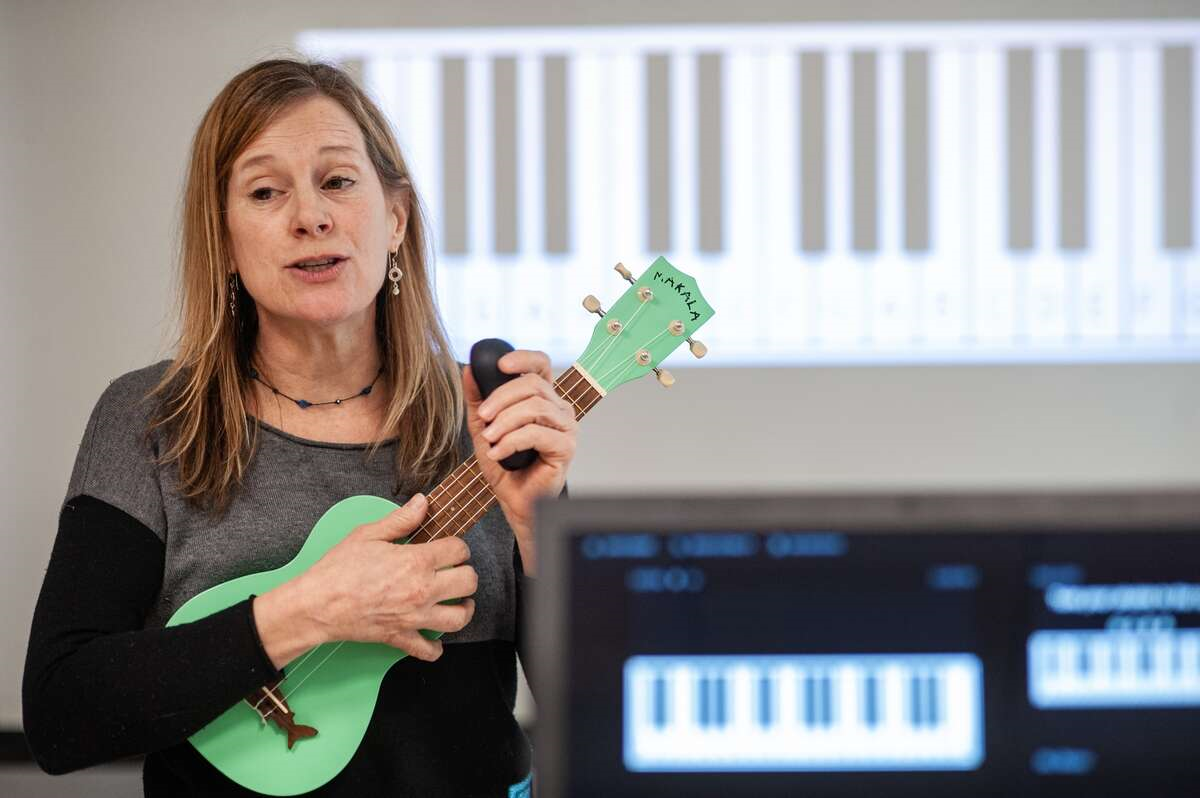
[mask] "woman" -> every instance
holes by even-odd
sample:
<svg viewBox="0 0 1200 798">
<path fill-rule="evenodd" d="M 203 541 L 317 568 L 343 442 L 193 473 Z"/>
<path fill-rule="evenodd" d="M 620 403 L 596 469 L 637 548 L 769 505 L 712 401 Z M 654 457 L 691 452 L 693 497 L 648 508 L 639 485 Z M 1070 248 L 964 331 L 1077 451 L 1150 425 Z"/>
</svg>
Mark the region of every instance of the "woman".
<svg viewBox="0 0 1200 798">
<path fill-rule="evenodd" d="M 530 747 L 512 716 L 521 584 L 536 566 L 531 513 L 536 498 L 562 492 L 577 437 L 574 413 L 552 388 L 549 359 L 541 352 L 513 351 L 499 362 L 503 371 L 522 374 L 483 400 L 469 370 L 455 363 L 434 307 L 420 208 L 401 155 L 381 113 L 344 73 L 331 66 L 272 59 L 235 76 L 210 106 L 194 139 L 184 204 L 180 335 L 175 358 L 121 376 L 104 391 L 89 420 L 60 515 L 60 527 L 33 621 L 23 691 L 26 740 L 42 768 L 56 774 L 143 752 L 145 793 L 154 796 L 249 794 L 201 758 L 186 738 L 252 691 L 279 678 L 281 667 L 311 647 L 329 640 L 384 641 L 410 653 L 387 673 L 367 734 L 349 765 L 314 795 L 510 795 L 528 785 Z M 389 496 L 404 506 L 377 522 L 358 527 L 302 576 L 195 623 L 163 628 L 167 618 L 192 595 L 238 575 L 273 569 L 291 560 L 324 510 L 354 493 Z M 426 516 L 429 490 L 473 452 L 498 502 L 465 537 L 396 547 Z M 540 457 L 523 471 L 507 472 L 496 461 L 533 447 Z M 417 629 L 446 631 L 445 643 L 423 639 Z"/>
</svg>

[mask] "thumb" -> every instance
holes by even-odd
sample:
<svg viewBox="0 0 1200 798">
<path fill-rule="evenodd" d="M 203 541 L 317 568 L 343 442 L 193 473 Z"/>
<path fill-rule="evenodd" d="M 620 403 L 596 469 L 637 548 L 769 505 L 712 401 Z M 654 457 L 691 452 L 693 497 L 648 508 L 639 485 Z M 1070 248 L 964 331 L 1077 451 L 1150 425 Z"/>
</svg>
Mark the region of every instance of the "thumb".
<svg viewBox="0 0 1200 798">
<path fill-rule="evenodd" d="M 464 397 L 468 405 L 472 407 L 477 407 L 483 400 L 480 389 L 473 376 L 470 365 L 463 366 L 463 376 L 462 381 L 464 392 Z"/>
<path fill-rule="evenodd" d="M 406 503 L 366 528 L 366 535 L 367 539 L 385 540 L 389 541 L 403 538 L 411 534 L 424 519 L 428 508 L 428 501 L 424 494 L 416 493 Z"/>
</svg>

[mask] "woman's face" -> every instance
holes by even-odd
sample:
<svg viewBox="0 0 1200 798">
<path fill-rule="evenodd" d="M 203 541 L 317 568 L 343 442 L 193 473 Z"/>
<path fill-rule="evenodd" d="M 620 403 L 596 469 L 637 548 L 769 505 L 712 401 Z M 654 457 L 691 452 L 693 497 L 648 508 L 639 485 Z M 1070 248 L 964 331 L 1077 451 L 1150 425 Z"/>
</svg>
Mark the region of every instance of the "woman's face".
<svg viewBox="0 0 1200 798">
<path fill-rule="evenodd" d="M 249 144 L 235 161 L 228 184 L 227 221 L 236 272 L 257 305 L 261 324 L 335 326 L 348 321 L 361 323 L 365 312 L 373 319 L 373 303 L 386 275 L 388 253 L 398 249 L 405 233 L 406 211 L 399 197 L 388 199 L 366 151 L 362 134 L 352 116 L 335 101 L 320 94 L 285 110 Z M 296 263 L 338 257 L 334 266 L 323 273 L 303 271 Z"/>
</svg>

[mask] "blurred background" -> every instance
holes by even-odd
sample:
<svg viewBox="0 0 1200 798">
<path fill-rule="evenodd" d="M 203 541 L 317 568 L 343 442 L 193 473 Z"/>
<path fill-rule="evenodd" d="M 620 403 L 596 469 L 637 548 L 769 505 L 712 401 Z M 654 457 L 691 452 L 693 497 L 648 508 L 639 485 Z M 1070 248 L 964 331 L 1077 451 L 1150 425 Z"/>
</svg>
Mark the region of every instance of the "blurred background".
<svg viewBox="0 0 1200 798">
<path fill-rule="evenodd" d="M 646 378 L 612 393 L 581 426 L 571 494 L 703 493 L 1200 486 L 1200 57 L 1200 21 L 1192 2 L 931 0 L 909 5 L 731 0 L 408 4 L 373 2 L 0 2 L 0 250 L 4 257 L 0 347 L 6 383 L 0 482 L 10 519 L 0 550 L 0 731 L 10 758 L 20 757 L 20 675 L 29 620 L 56 529 L 57 513 L 88 412 L 111 379 L 171 355 L 168 339 L 182 180 L 191 136 L 208 103 L 232 75 L 261 58 L 305 54 L 347 64 L 392 119 L 432 225 L 440 307 L 461 360 L 475 339 L 494 336 L 550 353 L 559 372 L 580 355 L 596 321 L 579 304 L 591 292 L 607 307 L 628 287 L 611 268 L 620 260 L 637 276 L 660 253 L 695 279 L 717 315 L 698 335 L 710 352 L 700 361 L 681 349 L 663 364 L 678 380 L 669 390 Z M 117 766 L 53 780 L 13 763 L 0 770 L 3 792 L 125 794 L 138 791 L 138 772 Z"/>
</svg>

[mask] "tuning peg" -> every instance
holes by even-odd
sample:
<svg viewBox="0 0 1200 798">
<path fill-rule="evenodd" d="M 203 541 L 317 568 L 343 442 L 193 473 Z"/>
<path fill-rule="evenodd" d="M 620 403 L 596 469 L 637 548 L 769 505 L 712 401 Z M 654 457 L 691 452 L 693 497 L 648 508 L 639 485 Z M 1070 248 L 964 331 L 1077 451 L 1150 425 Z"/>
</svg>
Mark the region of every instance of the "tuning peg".
<svg viewBox="0 0 1200 798">
<path fill-rule="evenodd" d="M 699 359 L 703 357 L 708 351 L 706 346 L 701 342 L 690 337 L 685 338 L 690 346 L 690 350 L 693 355 Z"/>
<path fill-rule="evenodd" d="M 665 387 L 670 387 L 675 383 L 675 379 L 669 371 L 655 367 L 653 370 L 655 373 L 659 382 Z"/>
<path fill-rule="evenodd" d="M 595 296 L 588 294 L 583 301 L 583 306 L 588 312 L 595 313 L 602 317 L 605 315 L 605 311 L 601 307 L 600 302 Z"/>
<path fill-rule="evenodd" d="M 622 263 L 618 262 L 614 268 L 623 278 L 634 285 L 635 281 L 630 272 Z"/>
</svg>

